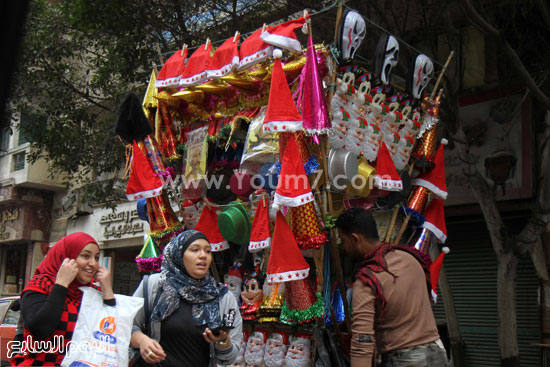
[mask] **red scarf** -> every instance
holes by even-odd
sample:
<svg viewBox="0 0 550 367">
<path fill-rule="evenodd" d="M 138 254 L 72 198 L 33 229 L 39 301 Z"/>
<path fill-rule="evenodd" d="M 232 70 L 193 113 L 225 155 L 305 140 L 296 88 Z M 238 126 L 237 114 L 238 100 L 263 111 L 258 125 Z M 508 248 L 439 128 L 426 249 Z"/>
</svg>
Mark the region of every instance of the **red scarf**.
<svg viewBox="0 0 550 367">
<path fill-rule="evenodd" d="M 364 284 L 372 289 L 376 299 L 377 305 L 380 306 L 381 311 L 380 315 L 383 315 L 386 304 L 386 300 L 383 288 L 381 283 L 374 273 L 378 273 L 385 271 L 394 277 L 394 283 L 397 276 L 388 271 L 388 266 L 385 257 L 386 254 L 393 251 L 398 250 L 404 251 L 412 255 L 421 265 L 425 273 L 428 293 L 427 294 L 429 298 L 431 287 L 429 268 L 422 256 L 417 250 L 405 245 L 391 245 L 388 243 L 381 243 L 368 253 L 365 256 L 362 262 L 361 262 L 359 271 L 355 274 L 355 280 L 360 279 Z"/>
</svg>

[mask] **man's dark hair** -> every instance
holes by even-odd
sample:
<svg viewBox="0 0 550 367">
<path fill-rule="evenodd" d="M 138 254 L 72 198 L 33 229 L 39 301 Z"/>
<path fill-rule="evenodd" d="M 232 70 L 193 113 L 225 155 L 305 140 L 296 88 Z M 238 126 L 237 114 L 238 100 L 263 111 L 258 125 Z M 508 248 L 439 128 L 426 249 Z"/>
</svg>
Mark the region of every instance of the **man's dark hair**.
<svg viewBox="0 0 550 367">
<path fill-rule="evenodd" d="M 340 215 L 337 220 L 335 226 L 340 229 L 343 234 L 350 235 L 353 233 L 359 234 L 365 237 L 369 241 L 379 241 L 379 237 L 376 223 L 371 213 L 365 209 L 359 208 L 351 208 Z"/>
</svg>

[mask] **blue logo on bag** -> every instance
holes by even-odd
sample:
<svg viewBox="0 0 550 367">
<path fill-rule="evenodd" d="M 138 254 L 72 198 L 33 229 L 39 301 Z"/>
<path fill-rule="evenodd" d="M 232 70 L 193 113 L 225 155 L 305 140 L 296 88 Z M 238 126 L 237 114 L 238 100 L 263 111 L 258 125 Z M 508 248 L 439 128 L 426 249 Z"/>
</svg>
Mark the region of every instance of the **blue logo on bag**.
<svg viewBox="0 0 550 367">
<path fill-rule="evenodd" d="M 114 317 L 110 316 L 103 318 L 100 322 L 99 329 L 102 331 L 96 331 L 93 333 L 93 337 L 98 340 L 112 344 L 116 344 L 116 337 L 109 334 L 113 334 L 116 329 L 116 325 Z"/>
</svg>

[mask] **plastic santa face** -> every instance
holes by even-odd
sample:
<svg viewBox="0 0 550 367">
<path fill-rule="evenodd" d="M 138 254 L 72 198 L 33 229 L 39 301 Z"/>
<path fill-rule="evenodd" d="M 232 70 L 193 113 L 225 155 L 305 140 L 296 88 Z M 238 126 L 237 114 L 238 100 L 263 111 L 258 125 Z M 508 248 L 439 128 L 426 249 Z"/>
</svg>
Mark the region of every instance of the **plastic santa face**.
<svg viewBox="0 0 550 367">
<path fill-rule="evenodd" d="M 354 11 L 348 11 L 345 16 L 340 33 L 340 46 L 341 57 L 343 61 L 353 59 L 355 53 L 359 47 L 366 34 L 366 25 L 364 20 L 358 12 Z"/>
<path fill-rule="evenodd" d="M 186 229 L 193 229 L 198 221 L 199 217 L 198 215 L 198 211 L 195 205 L 190 205 L 186 206 L 183 206 L 182 211 L 182 220 L 184 224 Z"/>
<path fill-rule="evenodd" d="M 258 301 L 262 300 L 263 296 L 262 288 L 260 286 L 259 282 L 257 278 L 249 278 L 246 282 L 244 286 L 243 290 L 240 295 L 243 301 L 247 304 L 252 305 Z"/>
<path fill-rule="evenodd" d="M 246 364 L 252 366 L 262 366 L 264 359 L 264 351 L 265 347 L 264 342 L 264 335 L 259 332 L 254 332 L 249 338 L 248 340 L 244 357 Z"/>
<path fill-rule="evenodd" d="M 361 154 L 365 149 L 366 145 L 365 145 L 367 137 L 368 131 L 368 123 L 365 119 L 358 117 L 356 120 L 357 122 L 349 134 L 349 138 L 351 145 L 347 146 L 351 152 L 357 155 Z"/>
<path fill-rule="evenodd" d="M 282 334 L 275 332 L 267 339 L 265 349 L 264 358 L 264 362 L 267 367 L 280 367 L 284 364 L 285 360 L 286 344 L 285 346 Z"/>
<path fill-rule="evenodd" d="M 224 283 L 229 290 L 233 295 L 237 301 L 239 300 L 241 292 L 242 281 L 242 277 L 240 277 L 236 275 L 232 275 L 229 273 L 224 276 Z"/>
<path fill-rule="evenodd" d="M 285 360 L 285 367 L 306 367 L 310 365 L 310 340 L 303 338 L 298 338 L 291 343 L 286 355 Z"/>
</svg>

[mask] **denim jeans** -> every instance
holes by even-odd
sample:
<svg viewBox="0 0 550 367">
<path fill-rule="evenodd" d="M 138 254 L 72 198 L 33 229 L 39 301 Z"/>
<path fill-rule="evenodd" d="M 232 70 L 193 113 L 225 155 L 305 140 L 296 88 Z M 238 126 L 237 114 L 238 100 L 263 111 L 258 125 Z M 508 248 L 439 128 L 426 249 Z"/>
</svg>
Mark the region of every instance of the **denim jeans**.
<svg viewBox="0 0 550 367">
<path fill-rule="evenodd" d="M 400 349 L 391 351 L 382 355 L 382 367 L 448 367 L 448 362 L 445 350 L 439 346 L 436 342 L 429 343 L 413 347 Z"/>
</svg>

